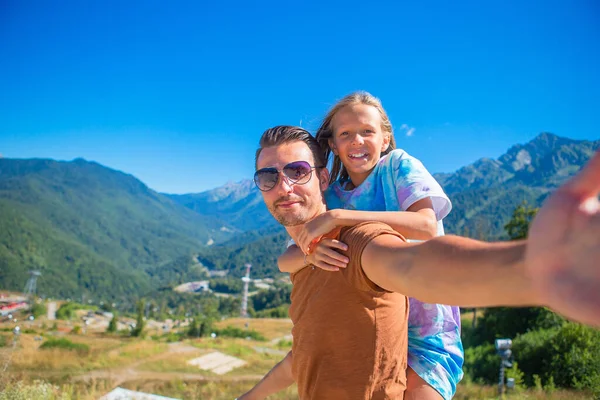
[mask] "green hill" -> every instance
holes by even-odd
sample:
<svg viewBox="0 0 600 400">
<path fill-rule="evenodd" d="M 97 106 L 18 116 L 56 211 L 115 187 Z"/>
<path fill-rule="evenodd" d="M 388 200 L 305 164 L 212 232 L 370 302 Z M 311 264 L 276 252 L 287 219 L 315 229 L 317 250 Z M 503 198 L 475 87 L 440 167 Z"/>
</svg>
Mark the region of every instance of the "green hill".
<svg viewBox="0 0 600 400">
<path fill-rule="evenodd" d="M 28 269 L 40 269 L 43 275 L 38 284 L 38 293 L 64 297 L 85 294 L 101 293 L 108 298 L 131 296 L 144 292 L 160 282 L 152 281 L 148 272 L 204 247 L 210 240 L 223 241 L 231 236 L 231 229 L 213 217 L 202 216 L 153 191 L 132 176 L 80 159 L 70 162 L 36 159 L 0 159 L 0 267 L 0 285 L 4 288 L 21 290 L 26 282 Z"/>
</svg>

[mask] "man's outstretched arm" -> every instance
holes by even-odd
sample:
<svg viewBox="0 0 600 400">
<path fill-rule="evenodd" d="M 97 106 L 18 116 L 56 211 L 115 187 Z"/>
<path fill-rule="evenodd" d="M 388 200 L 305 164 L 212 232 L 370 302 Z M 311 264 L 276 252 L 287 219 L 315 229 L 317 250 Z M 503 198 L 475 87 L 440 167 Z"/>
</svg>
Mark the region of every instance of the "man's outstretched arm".
<svg viewBox="0 0 600 400">
<path fill-rule="evenodd" d="M 277 364 L 264 376 L 262 380 L 258 383 L 249 391 L 237 398 L 239 400 L 254 400 L 263 399 L 284 389 L 290 386 L 294 381 L 292 374 L 292 353 L 290 350 L 284 359 Z"/>
<path fill-rule="evenodd" d="M 436 238 L 424 243 L 409 245 L 390 235 L 384 235 L 372 241 L 365 249 L 362 256 L 363 270 L 372 281 L 382 287 L 429 302 L 467 306 L 522 305 L 545 305 L 572 319 L 600 328 L 600 189 L 600 151 L 597 151 L 585 167 L 550 196 L 532 222 L 527 242 L 486 243 L 458 237 Z"/>
<path fill-rule="evenodd" d="M 425 242 L 410 244 L 393 235 L 387 234 L 376 237 L 365 247 L 361 259 L 363 270 L 369 279 L 382 288 L 416 298 L 424 302 L 446 304 L 469 307 L 541 305 L 532 292 L 532 283 L 526 274 L 524 266 L 525 241 L 488 243 L 457 236 L 438 237 Z"/>
</svg>

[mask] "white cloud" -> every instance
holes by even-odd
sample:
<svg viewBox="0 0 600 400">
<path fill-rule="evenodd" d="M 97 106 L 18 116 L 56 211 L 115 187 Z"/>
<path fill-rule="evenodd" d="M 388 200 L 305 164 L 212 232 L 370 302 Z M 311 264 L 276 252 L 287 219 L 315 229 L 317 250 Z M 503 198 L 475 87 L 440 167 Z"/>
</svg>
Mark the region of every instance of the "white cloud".
<svg viewBox="0 0 600 400">
<path fill-rule="evenodd" d="M 414 134 L 416 130 L 416 128 L 410 126 L 404 123 L 404 124 L 401 125 L 399 130 L 407 137 L 412 137 Z"/>
</svg>

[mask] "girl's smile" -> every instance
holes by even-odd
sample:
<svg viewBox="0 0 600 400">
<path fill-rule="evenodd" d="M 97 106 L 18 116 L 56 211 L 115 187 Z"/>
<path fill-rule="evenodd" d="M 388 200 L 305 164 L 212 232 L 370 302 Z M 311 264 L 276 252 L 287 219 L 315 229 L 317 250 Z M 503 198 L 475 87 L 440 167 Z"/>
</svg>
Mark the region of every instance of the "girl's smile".
<svg viewBox="0 0 600 400">
<path fill-rule="evenodd" d="M 383 132 L 381 115 L 375 107 L 362 104 L 352 104 L 344 107 L 337 112 L 332 120 L 333 135 L 329 142 L 334 153 L 339 157 L 355 187 L 359 186 L 369 175 L 379 160 L 382 152 L 388 148 L 390 140 L 390 135 Z"/>
</svg>

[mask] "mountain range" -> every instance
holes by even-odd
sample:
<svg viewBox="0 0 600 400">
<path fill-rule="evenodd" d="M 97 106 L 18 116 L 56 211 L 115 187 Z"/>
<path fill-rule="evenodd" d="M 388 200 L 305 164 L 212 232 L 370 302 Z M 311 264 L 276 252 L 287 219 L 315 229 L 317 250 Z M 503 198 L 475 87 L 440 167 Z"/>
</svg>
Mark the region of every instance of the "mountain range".
<svg viewBox="0 0 600 400">
<path fill-rule="evenodd" d="M 0 159 L 0 288 L 23 290 L 30 269 L 41 270 L 42 276 L 38 282 L 38 292 L 50 296 L 77 296 L 83 294 L 115 299 L 139 296 L 158 287 L 174 285 L 205 276 L 204 268 L 229 270 L 232 276 L 242 276 L 246 262 L 253 263 L 253 276 L 271 276 L 277 273 L 276 258 L 285 247 L 286 234 L 269 214 L 258 191 L 250 180 L 232 183 L 201 193 L 172 195 L 155 192 L 133 176 L 81 159 L 65 162 L 43 159 L 5 159 Z M 498 159 L 483 158 L 452 173 L 434 174 L 453 202 L 453 210 L 444 221 L 446 231 L 484 239 L 503 239 L 503 228 L 516 206 L 525 201 L 532 206 L 538 206 L 550 192 L 578 170 L 600 146 L 600 141 L 574 140 L 543 132 L 528 143 L 514 146 Z"/>
</svg>

